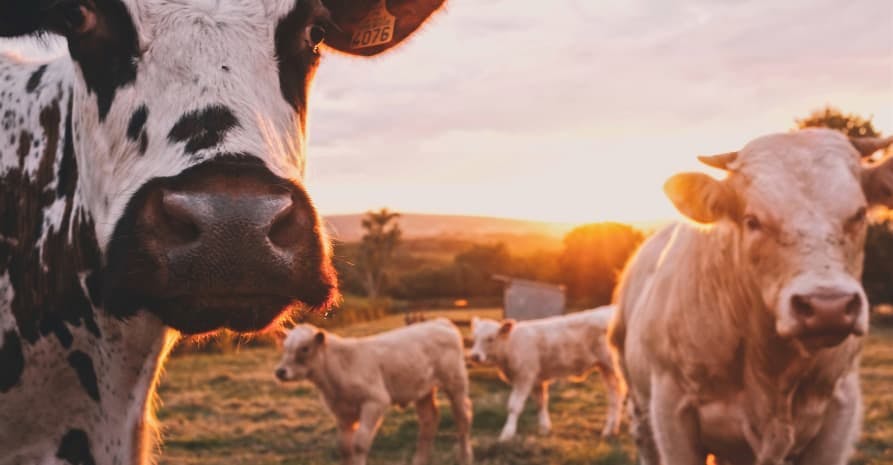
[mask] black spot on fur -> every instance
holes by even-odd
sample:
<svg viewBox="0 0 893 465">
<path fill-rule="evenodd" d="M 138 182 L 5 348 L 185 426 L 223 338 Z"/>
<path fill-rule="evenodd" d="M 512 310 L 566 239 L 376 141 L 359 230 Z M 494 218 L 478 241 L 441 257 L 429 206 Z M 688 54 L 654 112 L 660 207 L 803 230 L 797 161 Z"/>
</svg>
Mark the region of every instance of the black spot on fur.
<svg viewBox="0 0 893 465">
<path fill-rule="evenodd" d="M 145 155 L 145 154 L 147 150 L 149 141 L 148 136 L 149 135 L 145 132 L 144 131 L 140 138 L 139 143 L 139 151 L 141 155 Z"/>
<path fill-rule="evenodd" d="M 148 118 L 148 109 L 146 105 L 141 105 L 132 115 L 127 130 L 127 136 L 130 140 L 135 141 L 139 138 L 141 133 L 142 133 Z"/>
<path fill-rule="evenodd" d="M 69 364 L 73 367 L 81 384 L 91 398 L 98 402 L 100 399 L 97 380 L 92 360 L 86 353 L 79 351 L 74 351 L 69 355 L 68 360 Z"/>
<path fill-rule="evenodd" d="M 299 114 L 299 118 L 303 124 L 305 120 L 308 84 L 318 64 L 319 56 L 307 47 L 302 47 L 298 42 L 302 36 L 301 32 L 308 26 L 311 20 L 312 10 L 311 2 L 297 2 L 295 8 L 278 23 L 275 32 L 275 49 L 278 63 L 280 87 L 283 97 Z"/>
<path fill-rule="evenodd" d="M 24 369 L 24 359 L 21 342 L 18 334 L 11 330 L 4 333 L 3 338 L 3 344 L 0 348 L 0 392 L 6 392 L 18 384 Z"/>
<path fill-rule="evenodd" d="M 47 65 L 42 65 L 36 70 L 32 73 L 26 85 L 26 91 L 29 93 L 33 93 L 37 88 L 40 84 L 43 76 L 47 68 Z"/>
<path fill-rule="evenodd" d="M 111 107 L 118 89 L 133 83 L 136 79 L 138 58 L 140 54 L 138 37 L 134 23 L 126 7 L 121 0 L 93 0 L 97 13 L 97 21 L 96 32 L 68 40 L 70 55 L 80 66 L 88 90 L 96 95 L 100 121 L 104 121 Z"/>
<path fill-rule="evenodd" d="M 62 439 L 56 454 L 56 457 L 67 462 L 72 465 L 95 465 L 95 461 L 92 454 L 89 439 L 87 435 L 83 430 L 77 429 L 72 429 L 67 432 Z"/>
<path fill-rule="evenodd" d="M 11 308 L 21 341 L 34 344 L 40 337 L 54 335 L 63 347 L 71 347 L 73 340 L 71 327 L 81 327 L 97 338 L 100 334 L 93 308 L 80 281 L 79 274 L 99 270 L 101 258 L 92 220 L 84 211 L 74 209 L 74 195 L 77 179 L 77 168 L 72 141 L 71 106 L 70 97 L 64 126 L 59 103 L 61 96 L 40 111 L 40 120 L 45 136 L 35 175 L 25 174 L 24 159 L 19 159 L 19 165 L 8 170 L 0 180 L 0 236 L 13 238 L 17 241 L 0 241 L 0 274 L 8 273 L 14 293 Z M 61 199 L 65 205 L 60 218 L 53 218 L 58 227 L 43 230 L 44 216 L 52 204 Z M 60 129 L 65 130 L 63 147 L 60 151 Z M 57 172 L 56 161 L 61 151 L 63 157 Z M 59 186 L 53 189 L 54 180 Z"/>
<path fill-rule="evenodd" d="M 229 108 L 219 105 L 214 105 L 204 109 L 190 112 L 182 116 L 173 127 L 168 136 L 168 140 L 172 143 L 186 142 L 185 151 L 189 154 L 193 154 L 201 150 L 212 148 L 220 144 L 231 129 L 239 126 L 238 120 Z"/>
</svg>

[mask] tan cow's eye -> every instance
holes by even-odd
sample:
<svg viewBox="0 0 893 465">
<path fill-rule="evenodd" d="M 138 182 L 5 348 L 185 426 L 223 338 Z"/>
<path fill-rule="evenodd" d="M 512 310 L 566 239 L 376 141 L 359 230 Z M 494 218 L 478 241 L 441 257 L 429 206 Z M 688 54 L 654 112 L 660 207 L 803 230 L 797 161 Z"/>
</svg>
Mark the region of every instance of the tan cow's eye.
<svg viewBox="0 0 893 465">
<path fill-rule="evenodd" d="M 866 220 L 867 216 L 867 211 L 866 207 L 860 207 L 855 214 L 848 219 L 846 225 L 849 228 L 857 226 L 861 224 Z"/>
<path fill-rule="evenodd" d="M 758 218 L 754 215 L 750 214 L 744 217 L 744 224 L 746 228 L 750 231 L 758 231 L 762 230 L 762 224 Z"/>
<path fill-rule="evenodd" d="M 301 348 L 300 352 L 303 354 L 305 354 L 309 352 L 309 346 L 305 346 Z"/>
</svg>

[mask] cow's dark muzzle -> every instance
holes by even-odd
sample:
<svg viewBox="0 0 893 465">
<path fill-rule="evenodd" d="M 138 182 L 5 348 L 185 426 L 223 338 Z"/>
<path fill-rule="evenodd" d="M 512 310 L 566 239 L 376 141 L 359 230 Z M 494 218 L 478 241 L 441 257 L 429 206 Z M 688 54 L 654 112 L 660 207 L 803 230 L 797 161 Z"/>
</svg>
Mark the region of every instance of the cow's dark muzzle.
<svg viewBox="0 0 893 465">
<path fill-rule="evenodd" d="M 299 303 L 315 308 L 327 307 L 337 294 L 337 282 L 316 212 L 303 189 L 294 183 L 275 176 L 256 159 L 248 157 L 225 157 L 190 169 L 178 176 L 150 181 L 135 195 L 117 226 L 109 248 L 104 297 L 106 309 L 115 314 L 128 315 L 144 307 L 158 315 L 165 324 L 187 333 L 200 333 L 224 327 L 240 331 L 254 331 L 266 327 L 289 307 Z"/>
</svg>

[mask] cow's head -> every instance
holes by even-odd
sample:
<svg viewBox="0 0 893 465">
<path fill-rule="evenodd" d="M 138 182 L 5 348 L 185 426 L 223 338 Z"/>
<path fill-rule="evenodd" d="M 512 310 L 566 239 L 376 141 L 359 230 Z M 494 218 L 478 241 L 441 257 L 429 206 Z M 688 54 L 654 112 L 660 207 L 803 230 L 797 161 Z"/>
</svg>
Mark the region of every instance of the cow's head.
<svg viewBox="0 0 893 465">
<path fill-rule="evenodd" d="M 324 349 L 329 337 L 325 331 L 308 324 L 303 324 L 297 326 L 288 333 L 283 344 L 284 353 L 280 362 L 274 372 L 275 377 L 281 382 L 305 380 L 312 374 L 317 362 L 320 358 L 319 355 Z"/>
<path fill-rule="evenodd" d="M 86 0 L 7 0 L 0 7 L 0 36 L 11 37 L 50 31 L 66 37 L 76 76 L 73 97 L 73 144 L 78 165 L 77 199 L 92 215 L 107 268 L 102 287 L 105 310 L 123 317 L 148 308 L 167 324 L 189 334 L 224 327 L 242 330 L 260 330 L 294 302 L 324 308 L 337 294 L 336 280 L 316 212 L 302 185 L 305 161 L 305 120 L 308 88 L 322 51 L 333 49 L 353 55 L 374 55 L 395 46 L 415 31 L 445 0 Z"/>
<path fill-rule="evenodd" d="M 771 135 L 757 139 L 738 152 L 700 158 L 704 163 L 728 171 L 727 178 L 720 181 L 699 172 L 674 175 L 665 186 L 666 193 L 680 211 L 693 220 L 725 228 L 730 232 L 726 250 L 740 266 L 741 281 L 754 283 L 764 307 L 773 314 L 777 334 L 785 338 L 797 338 L 809 348 L 833 347 L 851 334 L 862 335 L 868 330 L 867 299 L 860 283 L 866 233 L 866 210 L 873 204 L 893 205 L 893 162 L 868 167 L 860 157 L 893 143 L 893 139 L 851 141 L 837 132 L 824 129 L 811 129 L 792 133 Z"/>
<path fill-rule="evenodd" d="M 516 323 L 513 319 L 507 319 L 500 322 L 495 320 L 473 317 L 471 323 L 471 328 L 473 343 L 469 356 L 473 362 L 485 364 L 500 360 L 504 360 L 508 352 L 508 344 L 509 336 L 513 330 Z"/>
</svg>

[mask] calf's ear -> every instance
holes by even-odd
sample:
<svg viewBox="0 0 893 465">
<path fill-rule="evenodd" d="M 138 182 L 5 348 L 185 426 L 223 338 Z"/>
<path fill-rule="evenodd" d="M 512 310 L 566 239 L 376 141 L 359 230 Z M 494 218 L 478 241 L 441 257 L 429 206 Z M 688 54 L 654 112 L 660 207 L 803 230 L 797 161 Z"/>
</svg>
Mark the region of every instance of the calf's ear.
<svg viewBox="0 0 893 465">
<path fill-rule="evenodd" d="M 515 325 L 515 320 L 511 319 L 503 320 L 499 329 L 499 335 L 504 336 L 511 332 Z"/>
<path fill-rule="evenodd" d="M 332 22 L 336 27 L 332 30 L 327 31 L 325 44 L 339 51 L 355 55 L 370 56 L 383 52 L 402 42 L 422 26 L 432 14 L 444 5 L 445 0 L 322 0 L 330 13 Z"/>
<path fill-rule="evenodd" d="M 314 341 L 317 345 L 321 345 L 325 344 L 326 340 L 326 335 L 324 331 L 320 330 L 319 329 L 314 336 Z"/>
<path fill-rule="evenodd" d="M 671 177 L 664 185 L 664 191 L 676 208 L 685 216 L 699 223 L 712 223 L 724 218 L 737 218 L 739 208 L 737 196 L 727 184 L 702 173 L 681 173 Z"/>
<path fill-rule="evenodd" d="M 863 191 L 870 205 L 881 205 L 889 208 L 893 208 L 893 157 L 889 157 L 879 163 L 865 168 L 862 173 L 861 180 Z"/>
</svg>

